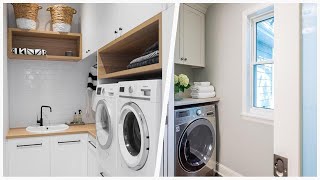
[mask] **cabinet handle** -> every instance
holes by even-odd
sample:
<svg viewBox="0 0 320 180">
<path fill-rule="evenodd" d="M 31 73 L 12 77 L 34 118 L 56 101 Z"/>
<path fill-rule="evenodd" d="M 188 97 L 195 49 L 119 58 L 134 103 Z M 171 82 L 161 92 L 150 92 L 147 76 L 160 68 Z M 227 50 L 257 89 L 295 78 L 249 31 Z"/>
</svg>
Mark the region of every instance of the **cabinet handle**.
<svg viewBox="0 0 320 180">
<path fill-rule="evenodd" d="M 187 58 L 184 58 L 185 61 L 187 61 Z"/>
<path fill-rule="evenodd" d="M 77 143 L 82 142 L 80 140 L 77 140 L 73 141 L 59 141 L 58 144 L 62 144 L 73 143 Z"/>
<path fill-rule="evenodd" d="M 37 143 L 39 144 L 31 144 L 21 145 L 17 145 L 17 147 L 27 147 L 38 146 L 42 146 L 42 143 Z"/>
<path fill-rule="evenodd" d="M 100 174 L 103 178 L 104 177 L 104 173 L 102 172 L 100 172 Z"/>
<path fill-rule="evenodd" d="M 91 142 L 93 141 L 87 141 L 95 148 L 97 147 Z"/>
<path fill-rule="evenodd" d="M 123 30 L 120 26 L 119 29 L 119 31 L 122 31 Z"/>
<path fill-rule="evenodd" d="M 86 53 L 90 52 L 90 50 L 87 50 Z"/>
<path fill-rule="evenodd" d="M 115 31 L 113 32 L 116 34 L 119 32 Z"/>
<path fill-rule="evenodd" d="M 185 60 L 183 59 L 185 58 L 181 57 L 181 61 Z"/>
</svg>

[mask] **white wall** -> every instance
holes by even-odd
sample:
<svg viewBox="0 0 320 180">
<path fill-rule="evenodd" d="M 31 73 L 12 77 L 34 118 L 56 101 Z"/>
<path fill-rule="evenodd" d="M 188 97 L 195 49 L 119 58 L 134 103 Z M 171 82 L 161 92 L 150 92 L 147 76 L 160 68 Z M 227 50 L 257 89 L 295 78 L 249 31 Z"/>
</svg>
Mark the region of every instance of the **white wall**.
<svg viewBox="0 0 320 180">
<path fill-rule="evenodd" d="M 55 3 L 40 3 L 38 4 L 42 6 L 42 8 L 38 13 L 38 17 L 37 30 L 45 30 L 47 31 L 52 30 L 51 24 L 51 16 L 49 11 L 46 11 L 49 6 L 57 4 Z M 80 4 L 76 4 L 74 3 L 70 4 L 66 3 L 65 5 L 67 5 L 77 10 L 78 12 L 73 17 L 73 19 L 71 28 L 71 32 L 80 32 Z M 16 27 L 15 17 L 13 9 L 13 6 L 10 4 L 8 4 L 8 14 L 9 18 L 8 23 L 8 27 Z"/>
<path fill-rule="evenodd" d="M 44 109 L 50 121 L 50 123 L 64 123 L 72 120 L 74 112 L 80 109 L 84 112 L 85 107 L 87 80 L 89 71 L 91 66 L 97 62 L 94 55 L 79 62 L 63 62 L 43 61 L 9 60 L 9 67 L 10 115 L 10 127 L 25 127 L 29 125 L 36 125 L 37 114 L 40 119 L 40 107 L 43 105 L 48 105 L 52 107 L 52 113 L 48 109 Z M 47 119 L 44 119 L 44 124 L 48 123 Z"/>
<path fill-rule="evenodd" d="M 242 11 L 255 5 L 256 4 L 215 4 L 209 7 L 206 16 L 206 67 L 202 70 L 194 70 L 195 78 L 196 81 L 210 81 L 215 86 L 217 95 L 220 99 L 218 106 L 219 123 L 218 131 L 219 135 L 218 148 L 218 161 L 223 165 L 245 176 L 273 176 L 273 126 L 244 120 L 240 117 L 242 101 L 242 85 L 241 78 L 242 74 L 241 70 L 242 64 Z"/>
</svg>

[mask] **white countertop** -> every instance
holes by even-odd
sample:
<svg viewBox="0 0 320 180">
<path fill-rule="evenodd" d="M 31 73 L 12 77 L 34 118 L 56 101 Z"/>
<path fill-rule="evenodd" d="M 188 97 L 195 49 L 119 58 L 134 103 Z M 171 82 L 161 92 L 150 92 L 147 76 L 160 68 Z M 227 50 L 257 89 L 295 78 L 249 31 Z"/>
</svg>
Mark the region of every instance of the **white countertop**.
<svg viewBox="0 0 320 180">
<path fill-rule="evenodd" d="M 197 104 L 211 102 L 216 102 L 220 100 L 220 98 L 216 97 L 212 98 L 207 98 L 199 99 L 187 98 L 183 98 L 183 99 L 179 101 L 175 101 L 174 104 L 174 106 L 181 106 L 186 105 Z"/>
</svg>

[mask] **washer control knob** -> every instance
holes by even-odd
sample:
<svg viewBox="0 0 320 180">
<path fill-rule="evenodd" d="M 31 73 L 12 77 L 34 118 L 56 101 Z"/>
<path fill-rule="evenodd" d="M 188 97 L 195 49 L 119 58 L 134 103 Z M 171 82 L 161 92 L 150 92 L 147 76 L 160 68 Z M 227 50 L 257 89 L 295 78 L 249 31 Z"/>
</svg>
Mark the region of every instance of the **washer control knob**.
<svg viewBox="0 0 320 180">
<path fill-rule="evenodd" d="M 131 85 L 129 88 L 129 93 L 133 93 L 133 87 Z"/>
<path fill-rule="evenodd" d="M 196 112 L 197 115 L 200 116 L 202 112 L 201 111 L 199 108 Z"/>
</svg>

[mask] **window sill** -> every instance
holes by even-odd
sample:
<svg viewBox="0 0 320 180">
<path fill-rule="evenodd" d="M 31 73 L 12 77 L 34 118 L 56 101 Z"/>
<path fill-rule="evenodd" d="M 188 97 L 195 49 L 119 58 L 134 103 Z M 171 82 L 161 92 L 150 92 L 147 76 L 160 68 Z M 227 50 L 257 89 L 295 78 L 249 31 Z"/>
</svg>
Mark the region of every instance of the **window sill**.
<svg viewBox="0 0 320 180">
<path fill-rule="evenodd" d="M 274 125 L 274 120 L 272 118 L 264 117 L 260 115 L 253 114 L 244 112 L 240 113 L 241 119 L 257 123 L 264 124 L 272 126 Z"/>
</svg>

